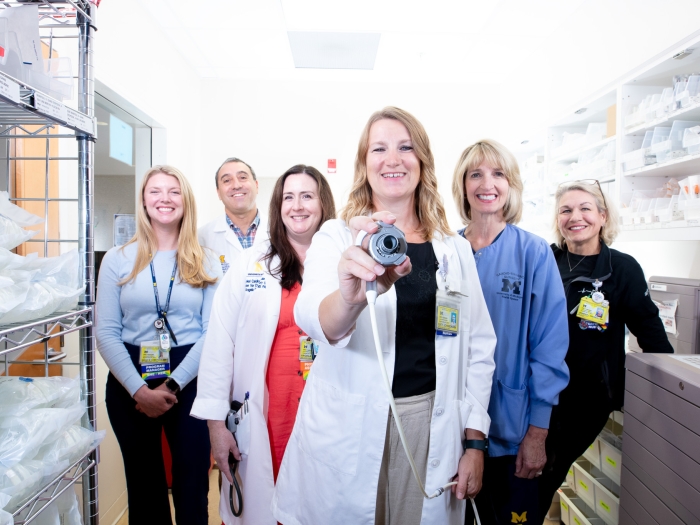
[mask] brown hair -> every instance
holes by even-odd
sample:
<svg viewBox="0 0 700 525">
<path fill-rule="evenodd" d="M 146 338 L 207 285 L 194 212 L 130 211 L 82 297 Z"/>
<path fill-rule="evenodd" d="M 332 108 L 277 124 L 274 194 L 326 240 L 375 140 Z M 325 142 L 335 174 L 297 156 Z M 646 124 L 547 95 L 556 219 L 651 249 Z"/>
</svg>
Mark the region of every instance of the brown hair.
<svg viewBox="0 0 700 525">
<path fill-rule="evenodd" d="M 505 221 L 510 224 L 516 224 L 520 221 L 522 213 L 522 201 L 523 185 L 517 160 L 507 148 L 495 140 L 484 139 L 464 149 L 461 155 L 454 172 L 452 187 L 453 198 L 464 224 L 468 224 L 471 220 L 471 208 L 465 193 L 465 178 L 469 172 L 475 170 L 484 162 L 503 171 L 509 186 L 508 195 L 503 210 L 503 216 Z"/>
<path fill-rule="evenodd" d="M 415 211 L 420 223 L 418 231 L 424 240 L 431 241 L 435 232 L 445 235 L 453 234 L 448 224 L 442 199 L 439 193 L 435 167 L 428 136 L 423 126 L 413 115 L 399 108 L 389 106 L 371 115 L 360 137 L 355 164 L 354 182 L 347 203 L 341 213 L 341 218 L 347 223 L 352 217 L 366 215 L 374 211 L 372 201 L 372 190 L 367 178 L 367 157 L 369 146 L 369 135 L 372 125 L 379 120 L 389 119 L 398 121 L 404 125 L 409 133 L 414 151 L 420 162 L 420 179 L 415 191 Z"/>
<path fill-rule="evenodd" d="M 289 241 L 281 213 L 285 181 L 290 175 L 301 174 L 307 175 L 314 179 L 318 186 L 318 193 L 321 205 L 321 217 L 317 230 L 325 221 L 336 218 L 336 211 L 333 195 L 327 179 L 314 167 L 301 164 L 289 168 L 276 182 L 271 198 L 269 210 L 269 225 L 270 247 L 262 260 L 266 261 L 267 267 L 270 274 L 279 279 L 283 288 L 290 291 L 296 283 L 302 283 L 303 264 Z M 275 256 L 279 257 L 280 263 L 275 269 L 271 268 L 272 261 Z"/>
<path fill-rule="evenodd" d="M 144 204 L 144 193 L 148 181 L 152 176 L 162 173 L 176 178 L 180 185 L 183 207 L 183 215 L 180 225 L 180 229 L 176 259 L 180 281 L 196 288 L 203 288 L 216 282 L 216 278 L 210 277 L 204 269 L 205 254 L 198 241 L 197 230 L 196 205 L 193 192 L 184 174 L 174 167 L 165 165 L 158 165 L 150 168 L 144 175 L 139 193 L 136 217 L 136 232 L 134 236 L 122 249 L 132 243 L 137 243 L 137 253 L 132 272 L 118 284 L 123 285 L 135 280 L 137 275 L 150 263 L 158 250 L 158 243 Z"/>
</svg>

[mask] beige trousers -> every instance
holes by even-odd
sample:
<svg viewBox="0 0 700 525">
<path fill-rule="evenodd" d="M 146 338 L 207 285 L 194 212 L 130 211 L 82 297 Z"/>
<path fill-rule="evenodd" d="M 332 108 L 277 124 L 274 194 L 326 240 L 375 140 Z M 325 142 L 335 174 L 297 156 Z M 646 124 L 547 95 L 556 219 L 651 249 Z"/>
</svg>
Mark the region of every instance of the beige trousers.
<svg viewBox="0 0 700 525">
<path fill-rule="evenodd" d="M 424 497 L 414 477 L 400 438 L 394 417 L 390 409 L 387 424 L 387 429 L 378 486 L 375 516 L 375 525 L 420 525 Z M 425 484 L 430 436 L 430 424 L 434 403 L 435 391 L 422 395 L 396 399 L 397 408 L 407 441 L 408 447 L 412 454 L 423 484 Z"/>
</svg>

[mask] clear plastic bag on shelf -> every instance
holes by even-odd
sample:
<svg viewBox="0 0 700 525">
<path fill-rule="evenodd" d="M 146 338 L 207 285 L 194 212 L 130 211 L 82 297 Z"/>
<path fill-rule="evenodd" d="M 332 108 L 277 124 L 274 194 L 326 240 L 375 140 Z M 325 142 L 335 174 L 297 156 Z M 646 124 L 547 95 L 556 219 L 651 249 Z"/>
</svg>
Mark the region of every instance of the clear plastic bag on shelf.
<svg viewBox="0 0 700 525">
<path fill-rule="evenodd" d="M 10 250 L 18 246 L 39 233 L 38 230 L 24 230 L 13 221 L 3 216 L 0 216 L 0 247 Z"/>
<path fill-rule="evenodd" d="M 23 227 L 41 224 L 44 222 L 44 219 L 27 211 L 11 202 L 9 198 L 9 193 L 5 191 L 0 191 L 0 214 L 16 223 L 18 226 Z"/>
<path fill-rule="evenodd" d="M 98 445 L 104 437 L 105 431 L 94 432 L 78 425 L 74 425 L 69 428 L 56 440 L 42 447 L 33 459 L 48 463 L 54 463 L 65 460 L 72 464 L 86 454 L 90 448 Z"/>
<path fill-rule="evenodd" d="M 18 255 L 4 248 L 0 248 L 0 274 L 1 276 L 4 270 L 10 270 L 21 269 L 26 265 L 28 261 L 38 257 L 36 253 L 32 253 L 26 256 Z"/>
<path fill-rule="evenodd" d="M 0 525 L 14 525 L 14 519 L 12 515 L 4 509 L 9 502 L 11 498 L 7 494 L 0 493 Z"/>
<path fill-rule="evenodd" d="M 67 408 L 44 408 L 32 409 L 21 416 L 4 418 L 0 419 L 0 465 L 10 468 L 24 459 L 30 459 L 34 457 L 42 446 L 56 439 L 84 415 L 86 408 L 82 402 Z"/>
<path fill-rule="evenodd" d="M 10 497 L 10 501 L 6 504 L 5 509 L 12 512 L 41 488 L 44 475 L 44 467 L 39 461 L 27 461 L 8 468 L 0 466 L 0 492 Z"/>
<path fill-rule="evenodd" d="M 32 523 L 35 525 L 81 525 L 83 524 L 79 509 L 78 500 L 74 490 L 67 490 L 45 509 L 42 512 Z"/>
<path fill-rule="evenodd" d="M 0 270 L 0 319 L 0 324 L 8 324 L 25 322 L 47 316 L 56 312 L 64 312 L 75 308 L 84 287 L 79 286 L 77 250 L 72 250 L 59 256 L 46 258 L 26 257 L 23 266 L 16 258 L 9 259 L 4 252 L 0 252 L 0 262 L 9 261 L 16 269 L 10 270 L 4 269 Z M 9 277 L 14 284 L 6 282 Z"/>
<path fill-rule="evenodd" d="M 5 376 L 0 378 L 0 418 L 19 416 L 34 408 L 63 408 L 74 405 L 80 401 L 80 381 L 78 377 L 72 378 L 62 376 L 50 377 L 39 377 L 33 378 Z"/>
</svg>

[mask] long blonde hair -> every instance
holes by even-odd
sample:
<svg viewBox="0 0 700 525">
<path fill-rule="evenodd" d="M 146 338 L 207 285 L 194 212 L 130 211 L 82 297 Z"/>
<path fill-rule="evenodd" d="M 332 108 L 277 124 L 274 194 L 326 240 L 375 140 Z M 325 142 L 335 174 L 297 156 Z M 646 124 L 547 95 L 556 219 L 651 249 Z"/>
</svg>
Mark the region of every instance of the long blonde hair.
<svg viewBox="0 0 700 525">
<path fill-rule="evenodd" d="M 192 189 L 184 175 L 176 168 L 166 165 L 158 165 L 150 168 L 145 174 L 143 178 L 138 198 L 136 228 L 136 232 L 134 236 L 122 249 L 133 243 L 137 243 L 137 254 L 132 272 L 122 281 L 117 284 L 123 285 L 135 280 L 137 276 L 152 260 L 158 250 L 158 243 L 144 204 L 144 194 L 148 179 L 157 174 L 162 173 L 176 178 L 180 184 L 183 207 L 183 215 L 180 225 L 180 229 L 176 259 L 180 281 L 196 288 L 203 288 L 216 282 L 216 278 L 212 278 L 205 272 L 204 265 L 205 253 L 198 241 L 196 225 L 196 205 Z"/>
<path fill-rule="evenodd" d="M 399 108 L 389 106 L 371 115 L 360 137 L 355 164 L 355 171 L 353 185 L 346 205 L 339 216 L 347 223 L 354 216 L 365 215 L 374 211 L 372 201 L 372 191 L 367 174 L 367 155 L 369 148 L 369 137 L 370 129 L 375 122 L 385 119 L 396 120 L 405 126 L 411 138 L 413 149 L 420 162 L 420 179 L 415 191 L 415 211 L 420 223 L 418 231 L 424 240 L 430 241 L 436 232 L 446 236 L 454 234 L 448 224 L 442 198 L 439 193 L 433 155 L 430 148 L 429 138 L 423 126 L 413 115 Z"/>
<path fill-rule="evenodd" d="M 498 168 L 503 171 L 509 186 L 507 198 L 503 210 L 504 221 L 510 224 L 516 224 L 520 221 L 522 214 L 522 201 L 523 185 L 517 160 L 513 154 L 504 146 L 495 140 L 483 139 L 478 142 L 466 148 L 461 155 L 454 172 L 452 187 L 453 198 L 464 224 L 469 224 L 471 220 L 471 208 L 465 193 L 465 178 L 469 172 L 476 169 L 484 162 L 488 163 L 493 168 Z"/>
</svg>

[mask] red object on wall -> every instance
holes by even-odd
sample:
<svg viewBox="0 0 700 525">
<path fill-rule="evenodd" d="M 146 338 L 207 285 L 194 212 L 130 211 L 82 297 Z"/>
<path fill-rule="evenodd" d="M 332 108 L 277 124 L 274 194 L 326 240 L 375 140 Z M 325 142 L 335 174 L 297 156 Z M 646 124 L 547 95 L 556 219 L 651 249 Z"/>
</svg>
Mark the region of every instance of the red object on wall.
<svg viewBox="0 0 700 525">
<path fill-rule="evenodd" d="M 336 159 L 328 159 L 327 172 L 330 173 L 336 173 Z"/>
</svg>

